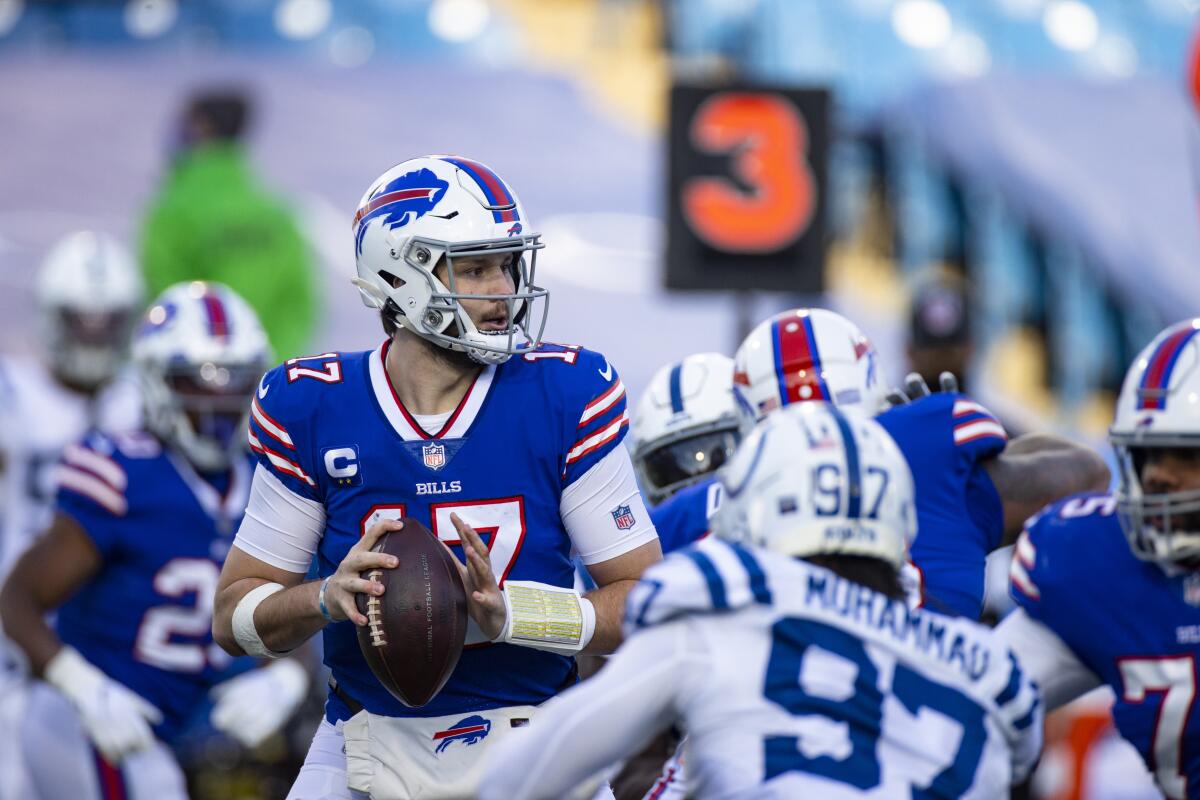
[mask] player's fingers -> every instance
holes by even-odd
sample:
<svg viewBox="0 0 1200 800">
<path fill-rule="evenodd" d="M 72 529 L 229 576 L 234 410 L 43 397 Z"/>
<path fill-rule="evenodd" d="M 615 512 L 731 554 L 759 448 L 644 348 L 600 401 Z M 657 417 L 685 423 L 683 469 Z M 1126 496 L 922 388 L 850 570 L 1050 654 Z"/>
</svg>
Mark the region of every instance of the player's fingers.
<svg viewBox="0 0 1200 800">
<path fill-rule="evenodd" d="M 366 550 L 373 548 L 380 538 L 386 533 L 392 531 L 397 531 L 403 529 L 403 520 L 397 519 L 381 519 L 369 528 L 366 533 L 351 549 Z"/>
<path fill-rule="evenodd" d="M 487 548 L 482 539 L 474 529 L 455 514 L 451 514 L 451 519 L 464 543 L 464 551 L 471 551 L 482 554 L 486 556 L 487 552 Z"/>
<path fill-rule="evenodd" d="M 905 390 L 909 398 L 915 400 L 929 395 L 931 392 L 923 377 L 919 373 L 911 372 L 905 376 Z"/>
<path fill-rule="evenodd" d="M 458 571 L 464 585 L 469 587 L 471 585 L 469 572 L 466 565 L 461 561 L 445 543 L 439 541 L 450 556 Z"/>
<path fill-rule="evenodd" d="M 893 407 L 908 404 L 910 401 L 907 395 L 899 389 L 892 389 L 887 393 L 886 398 L 889 406 Z"/>
<path fill-rule="evenodd" d="M 472 550 L 468 552 L 468 569 L 471 573 L 474 584 L 478 589 L 485 590 L 495 588 L 497 584 L 494 574 L 491 568 L 490 559 L 482 555 L 478 551 Z"/>
<path fill-rule="evenodd" d="M 365 551 L 356 553 L 352 551 L 348 554 L 339 567 L 344 576 L 355 575 L 372 568 L 389 569 L 398 566 L 399 562 L 397 557 L 388 554 Z"/>
<path fill-rule="evenodd" d="M 346 591 L 353 594 L 366 594 L 376 596 L 384 594 L 384 585 L 377 581 L 358 578 L 353 578 L 345 581 L 340 587 Z"/>
<path fill-rule="evenodd" d="M 338 596 L 335 601 L 342 611 L 345 618 L 351 621 L 356 625 L 361 627 L 367 625 L 368 621 L 365 615 L 361 614 L 358 610 L 354 595 L 343 593 Z"/>
<path fill-rule="evenodd" d="M 959 389 L 959 385 L 957 377 L 951 371 L 942 371 L 939 376 L 940 391 L 948 393 L 958 393 Z"/>
</svg>

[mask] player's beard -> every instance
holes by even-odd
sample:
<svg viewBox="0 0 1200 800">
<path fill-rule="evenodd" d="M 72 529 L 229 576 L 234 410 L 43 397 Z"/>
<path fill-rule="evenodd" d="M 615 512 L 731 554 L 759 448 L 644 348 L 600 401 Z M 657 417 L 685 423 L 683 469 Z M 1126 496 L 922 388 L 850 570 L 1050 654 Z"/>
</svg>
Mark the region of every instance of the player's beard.
<svg viewBox="0 0 1200 800">
<path fill-rule="evenodd" d="M 470 357 L 467 353 L 442 346 L 425 338 L 408 332 L 418 340 L 420 345 L 429 356 L 440 366 L 444 366 L 457 372 L 461 372 L 479 369 L 483 366 Z"/>
</svg>

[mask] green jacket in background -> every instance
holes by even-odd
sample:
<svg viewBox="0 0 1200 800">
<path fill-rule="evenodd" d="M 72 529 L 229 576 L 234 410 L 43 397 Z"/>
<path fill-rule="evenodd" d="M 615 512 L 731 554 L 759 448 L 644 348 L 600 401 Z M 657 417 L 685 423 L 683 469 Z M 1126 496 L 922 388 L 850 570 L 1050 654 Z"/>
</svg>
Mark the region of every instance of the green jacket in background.
<svg viewBox="0 0 1200 800">
<path fill-rule="evenodd" d="M 142 264 L 151 298 L 169 286 L 189 279 L 223 282 L 246 299 L 260 317 L 278 360 L 304 355 L 317 319 L 316 280 L 309 251 L 288 209 L 279 200 L 257 184 L 246 163 L 240 148 L 233 143 L 212 143 L 195 147 L 182 155 L 173 166 L 145 218 L 142 236 Z"/>
</svg>

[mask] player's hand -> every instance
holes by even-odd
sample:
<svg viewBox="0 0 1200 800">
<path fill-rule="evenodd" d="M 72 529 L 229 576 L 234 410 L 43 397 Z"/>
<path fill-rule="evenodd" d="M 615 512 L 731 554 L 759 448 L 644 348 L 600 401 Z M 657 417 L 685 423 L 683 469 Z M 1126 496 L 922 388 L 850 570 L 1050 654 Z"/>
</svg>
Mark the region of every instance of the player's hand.
<svg viewBox="0 0 1200 800">
<path fill-rule="evenodd" d="M 44 673 L 46 681 L 65 695 L 75 708 L 89 737 L 106 760 L 116 766 L 130 753 L 151 747 L 157 740 L 150 726 L 162 722 L 162 714 L 157 708 L 132 691 L 109 678 L 71 647 L 62 647 L 48 663 Z"/>
<path fill-rule="evenodd" d="M 367 617 L 357 610 L 355 594 L 381 595 L 385 592 L 382 583 L 361 578 L 359 573 L 376 568 L 395 568 L 399 563 L 397 557 L 381 553 L 372 553 L 371 549 L 386 532 L 402 530 L 404 521 L 384 519 L 372 525 L 361 539 L 352 547 L 329 579 L 325 594 L 326 608 L 334 621 L 350 620 L 359 626 L 367 626 Z"/>
<path fill-rule="evenodd" d="M 927 383 L 919 373 L 911 372 L 905 377 L 905 385 L 903 389 L 895 388 L 888 392 L 886 399 L 891 407 L 903 405 L 930 395 L 932 393 Z M 959 389 L 958 379 L 954 374 L 948 371 L 944 371 L 939 374 L 939 391 L 945 393 L 957 393 Z"/>
<path fill-rule="evenodd" d="M 209 718 L 215 728 L 248 748 L 257 747 L 286 723 L 306 696 L 309 686 L 308 671 L 295 659 L 285 658 L 237 676 L 216 686 L 210 693 L 217 700 Z"/>
<path fill-rule="evenodd" d="M 491 567 L 488 549 L 479 535 L 456 514 L 451 514 L 451 520 L 460 536 L 466 561 L 465 566 L 455 557 L 466 590 L 469 614 L 489 640 L 495 639 L 504 628 L 507 613 L 502 591 L 499 587 Z"/>
</svg>

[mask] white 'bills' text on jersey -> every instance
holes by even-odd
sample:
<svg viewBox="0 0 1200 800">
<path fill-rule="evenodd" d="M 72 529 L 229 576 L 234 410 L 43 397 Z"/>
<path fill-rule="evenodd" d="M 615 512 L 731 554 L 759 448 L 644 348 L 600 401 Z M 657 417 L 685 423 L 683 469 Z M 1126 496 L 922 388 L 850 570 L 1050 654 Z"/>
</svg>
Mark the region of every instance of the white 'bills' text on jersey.
<svg viewBox="0 0 1200 800">
<path fill-rule="evenodd" d="M 688 732 L 686 755 L 689 792 L 699 798 L 1000 798 L 1033 767 L 1041 746 L 1041 701 L 1036 686 L 1024 676 L 1015 658 L 986 628 L 966 620 L 917 609 L 805 562 L 710 538 L 647 569 L 626 607 L 627 642 L 599 675 L 549 703 L 531 726 L 528 739 L 496 753 L 483 785 L 518 796 L 550 796 L 563 783 L 590 772 L 648 733 L 676 723 Z M 586 736 L 585 754 L 559 752 L 557 742 L 571 742 Z"/>
</svg>

